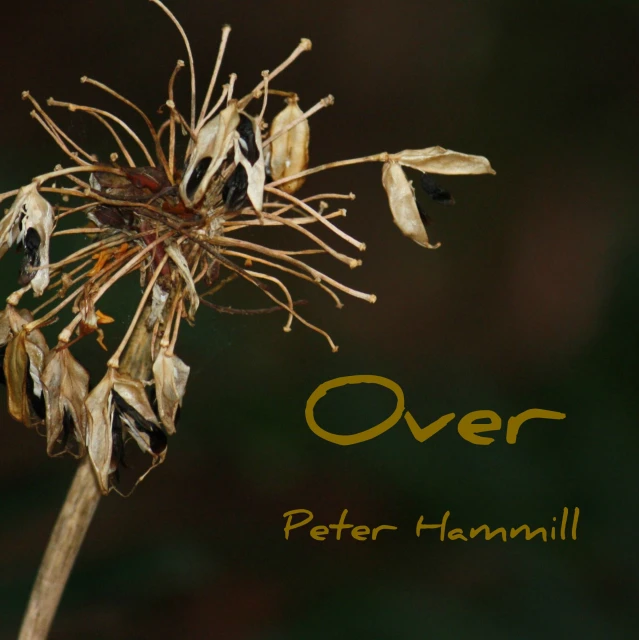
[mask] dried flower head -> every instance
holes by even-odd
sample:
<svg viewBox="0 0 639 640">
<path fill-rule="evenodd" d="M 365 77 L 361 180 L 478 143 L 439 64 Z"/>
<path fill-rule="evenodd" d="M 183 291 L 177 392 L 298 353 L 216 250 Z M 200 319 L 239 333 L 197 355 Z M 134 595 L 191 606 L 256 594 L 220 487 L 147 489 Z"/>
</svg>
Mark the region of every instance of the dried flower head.
<svg viewBox="0 0 639 640">
<path fill-rule="evenodd" d="M 191 104 L 184 115 L 174 102 L 174 84 L 185 62 L 179 61 L 169 79 L 164 119 L 157 128 L 143 111 L 115 90 L 86 76 L 81 79 L 126 104 L 145 123 L 145 133 L 137 133 L 124 120 L 102 109 L 49 99 L 46 104 L 97 119 L 118 150 L 102 161 L 74 141 L 28 91 L 22 96 L 33 105 L 32 115 L 68 157 L 72 165 L 39 176 L 20 189 L 0 195 L 0 201 L 14 198 L 0 223 L 0 258 L 14 245 L 22 249 L 24 257 L 17 288 L 0 315 L 0 343 L 11 414 L 28 426 L 44 425 L 49 455 L 69 451 L 78 457 L 88 453 L 103 493 L 119 487 L 120 471 L 127 466 L 129 443 L 150 456 L 150 469 L 165 459 L 168 435 L 175 433 L 177 418 L 186 388 L 190 368 L 174 354 L 181 321 L 193 322 L 200 303 L 220 309 L 209 299 L 233 279 L 249 281 L 288 315 L 284 330 L 289 331 L 295 319 L 325 337 L 334 352 L 338 349 L 328 334 L 302 317 L 280 273 L 316 284 L 341 308 L 340 293 L 373 303 L 376 296 L 353 289 L 306 263 L 306 255 L 325 254 L 353 269 L 362 261 L 332 247 L 310 229 L 323 226 L 340 240 L 363 252 L 366 246 L 340 229 L 335 222 L 346 210 L 326 203 L 354 199 L 354 194 L 324 193 L 302 197 L 295 196 L 309 175 L 341 166 L 373 162 L 382 163 L 382 179 L 395 223 L 405 235 L 426 248 L 438 247 L 429 242 L 422 213 L 404 169 L 422 172 L 422 187 L 433 200 L 449 205 L 453 198 L 434 183 L 431 174 L 471 174 L 494 173 L 487 159 L 434 147 L 373 155 L 309 168 L 310 117 L 335 101 L 329 95 L 304 112 L 295 93 L 275 89 L 273 83 L 312 43 L 305 38 L 275 70 L 262 72 L 261 80 L 250 93 L 238 99 L 234 94 L 235 74 L 225 83 L 215 104 L 211 104 L 231 27 L 225 26 L 212 76 L 198 112 L 195 69 L 189 43 L 179 22 L 160 0 L 153 0 L 176 25 L 184 41 L 189 59 Z M 120 345 L 110 354 L 106 376 L 91 390 L 87 371 L 72 357 L 70 347 L 85 335 L 94 334 L 105 349 L 103 326 L 114 321 L 99 308 L 104 294 L 131 273 L 138 273 L 143 290 L 136 311 Z M 254 242 L 241 238 L 243 229 L 269 226 L 292 228 L 311 243 L 309 249 L 293 251 Z M 89 239 L 84 247 L 52 263 L 49 258 L 50 238 L 77 233 Z M 58 320 L 65 311 L 72 315 L 59 331 L 57 345 L 50 350 L 40 329 Z M 18 308 L 27 292 L 46 299 L 31 311 Z M 284 98 L 284 107 L 267 122 L 267 106 Z M 85 218 L 74 227 L 65 226 L 71 216 Z M 62 200 L 51 205 L 44 196 Z M 149 471 L 139 472 L 137 482 Z"/>
</svg>

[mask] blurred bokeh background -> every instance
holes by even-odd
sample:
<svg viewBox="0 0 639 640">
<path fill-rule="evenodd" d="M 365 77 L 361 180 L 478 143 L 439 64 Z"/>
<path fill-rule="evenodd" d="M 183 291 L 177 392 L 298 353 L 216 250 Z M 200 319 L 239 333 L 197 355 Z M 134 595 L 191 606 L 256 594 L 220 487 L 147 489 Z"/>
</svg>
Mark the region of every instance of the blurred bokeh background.
<svg viewBox="0 0 639 640">
<path fill-rule="evenodd" d="M 637 172 L 639 81 L 639 6 L 635 1 L 431 0 L 287 2 L 175 1 L 170 3 L 190 36 L 203 89 L 214 60 L 222 24 L 234 26 L 223 73 L 237 72 L 244 92 L 289 54 L 301 36 L 312 38 L 314 48 L 281 77 L 276 87 L 299 92 L 304 108 L 331 92 L 337 104 L 312 119 L 311 164 L 383 151 L 434 145 L 489 156 L 498 176 L 441 178 L 458 202 L 452 210 L 421 199 L 434 219 L 430 238 L 443 241 L 440 251 L 426 251 L 402 237 L 390 218 L 377 166 L 353 167 L 308 179 L 303 192 L 356 191 L 343 227 L 368 245 L 360 270 L 324 261 L 330 274 L 379 297 L 376 305 L 350 299 L 342 311 L 300 283 L 294 293 L 310 301 L 305 314 L 330 332 L 341 350 L 333 355 L 322 338 L 298 324 L 285 335 L 282 315 L 238 317 L 201 309 L 195 327 L 182 330 L 178 352 L 192 370 L 178 434 L 170 440 L 168 460 L 127 499 L 112 495 L 102 501 L 64 597 L 51 638 L 220 638 L 256 640 L 335 638 L 636 638 L 639 585 L 637 470 L 639 399 L 639 232 Z M 176 59 L 185 57 L 180 38 L 162 12 L 143 0 L 40 2 L 8 2 L 0 22 L 0 191 L 16 188 L 64 159 L 20 101 L 20 91 L 118 110 L 115 100 L 77 81 L 83 74 L 102 80 L 153 113 L 165 99 L 166 84 Z M 4 392 L 0 398 L 0 637 L 15 637 L 37 566 L 74 469 L 71 460 L 47 460 L 44 440 L 8 419 Z M 567 413 L 566 421 L 531 423 L 512 447 L 501 431 L 490 447 L 476 447 L 458 437 L 454 424 L 420 445 L 403 422 L 375 441 L 343 448 L 318 439 L 306 426 L 303 409 L 310 393 L 323 381 L 356 373 L 390 377 L 404 389 L 408 410 L 423 425 L 446 413 L 492 409 L 505 419 L 533 406 Z M 436 523 L 447 509 L 454 527 L 545 525 L 566 506 L 582 509 L 577 542 L 439 542 L 435 534 L 417 539 L 412 531 L 419 516 Z M 361 387 L 334 392 L 318 409 L 318 417 L 335 432 L 354 433 L 380 421 L 395 403 L 390 392 Z M 335 523 L 344 507 L 355 524 L 395 524 L 400 531 L 363 544 L 350 539 L 315 542 L 303 531 L 284 541 L 282 513 L 298 507 L 313 510 L 317 524 Z M 60 112 L 60 123 L 91 148 L 108 154 L 111 145 L 89 119 Z M 134 281 L 124 296 L 112 297 L 102 310 L 120 320 L 106 332 L 110 347 L 123 334 L 135 295 Z M 19 258 L 8 256 L 2 262 L 0 294 L 13 289 Z M 229 297 L 237 306 L 265 306 L 258 294 L 240 285 Z M 77 349 L 77 358 L 104 366 L 94 343 Z"/>
</svg>

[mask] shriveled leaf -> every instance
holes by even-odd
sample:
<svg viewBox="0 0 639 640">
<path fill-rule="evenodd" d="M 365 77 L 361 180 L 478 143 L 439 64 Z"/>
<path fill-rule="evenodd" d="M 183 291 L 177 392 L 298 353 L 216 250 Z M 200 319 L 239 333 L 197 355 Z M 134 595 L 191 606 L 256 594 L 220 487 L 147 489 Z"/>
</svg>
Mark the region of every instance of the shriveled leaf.
<svg viewBox="0 0 639 640">
<path fill-rule="evenodd" d="M 176 429 L 175 424 L 176 413 L 181 405 L 186 388 L 190 368 L 180 359 L 174 355 L 167 355 L 166 348 L 162 348 L 153 365 L 153 370 L 159 416 L 161 421 L 169 435 L 174 434 Z"/>
<path fill-rule="evenodd" d="M 309 155 L 310 128 L 308 120 L 302 120 L 285 133 L 279 134 L 302 116 L 303 112 L 298 104 L 297 97 L 286 100 L 288 104 L 273 120 L 270 131 L 270 137 L 274 137 L 271 145 L 270 166 L 273 179 L 278 180 L 303 171 L 308 167 Z M 281 184 L 280 189 L 291 194 L 297 191 L 304 183 L 304 177 Z"/>
<path fill-rule="evenodd" d="M 75 442 L 69 442 L 65 448 L 71 451 L 76 450 L 78 457 L 83 455 L 85 447 L 87 417 L 85 403 L 88 395 L 89 379 L 89 374 L 73 357 L 68 349 L 51 351 L 46 359 L 42 377 L 46 409 L 47 451 L 49 455 L 53 455 L 56 444 L 62 435 L 64 441 L 69 437 L 73 438 L 78 447 L 73 446 Z M 65 429 L 69 429 L 72 433 L 64 433 Z"/>
<path fill-rule="evenodd" d="M 382 181 L 388 197 L 390 207 L 395 224 L 399 227 L 403 234 L 410 238 L 421 246 L 432 249 L 438 248 L 440 243 L 433 245 L 429 243 L 428 237 L 418 209 L 413 188 L 400 165 L 392 161 L 384 164 L 382 172 Z"/>
<path fill-rule="evenodd" d="M 416 150 L 405 150 L 390 156 L 391 160 L 408 167 L 424 172 L 439 174 L 458 175 L 496 174 L 487 158 L 463 153 L 445 149 L 437 146 Z"/>
</svg>

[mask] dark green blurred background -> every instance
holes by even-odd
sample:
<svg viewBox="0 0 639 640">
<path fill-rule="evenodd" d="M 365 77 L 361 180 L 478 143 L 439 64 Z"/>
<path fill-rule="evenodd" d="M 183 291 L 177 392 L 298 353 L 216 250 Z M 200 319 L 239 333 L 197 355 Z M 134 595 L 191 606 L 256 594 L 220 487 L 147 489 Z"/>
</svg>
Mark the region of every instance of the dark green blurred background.
<svg viewBox="0 0 639 640">
<path fill-rule="evenodd" d="M 639 83 L 639 6 L 636 1 L 430 0 L 289 2 L 171 1 L 192 41 L 203 89 L 213 62 L 222 23 L 234 26 L 223 73 L 238 72 L 241 90 L 250 90 L 262 69 L 273 69 L 305 35 L 314 48 L 279 79 L 277 87 L 298 91 L 306 108 L 330 91 L 337 105 L 312 119 L 311 163 L 436 144 L 489 157 L 498 176 L 442 178 L 458 202 L 452 210 L 423 202 L 435 221 L 429 233 L 444 244 L 437 253 L 424 250 L 400 236 L 387 209 L 378 166 L 355 167 L 309 179 L 303 193 L 344 190 L 358 193 L 342 226 L 368 245 L 363 266 L 354 272 L 325 260 L 330 274 L 379 297 L 376 305 L 350 299 L 342 312 L 302 283 L 293 290 L 313 303 L 302 311 L 332 334 L 341 351 L 333 355 L 321 337 L 296 324 L 291 335 L 281 332 L 284 316 L 232 317 L 201 308 L 195 328 L 182 330 L 178 353 L 192 368 L 181 422 L 165 463 L 126 501 L 113 494 L 102 501 L 63 600 L 51 638 L 219 638 L 261 640 L 340 638 L 636 638 L 638 596 L 637 507 L 639 247 L 637 168 Z M 25 88 L 44 102 L 49 95 L 109 109 L 115 101 L 77 80 L 84 74 L 103 80 L 152 113 L 165 98 L 166 83 L 176 59 L 185 57 L 179 36 L 158 9 L 143 0 L 40 2 L 25 0 L 6 7 L 2 18 L 0 191 L 15 188 L 63 160 L 19 98 Z M 307 397 L 324 380 L 355 374 L 374 374 L 394 379 L 406 393 L 408 410 L 424 425 L 445 413 L 492 409 L 504 418 L 536 406 L 565 413 L 566 420 L 525 426 L 515 447 L 506 444 L 503 431 L 491 447 L 476 447 L 459 438 L 453 425 L 422 445 L 415 441 L 403 422 L 382 437 L 354 447 L 338 447 L 313 436 L 303 417 Z M 44 440 L 8 419 L 4 392 L 0 401 L 0 636 L 15 637 L 36 569 L 73 471 L 71 461 L 46 459 Z M 419 514 L 434 523 L 449 509 L 455 526 L 546 524 L 566 506 L 582 508 L 578 542 L 444 542 L 412 533 Z M 352 433 L 378 422 L 393 407 L 390 393 L 360 388 L 334 392 L 317 413 L 335 432 Z M 285 542 L 282 513 L 295 508 L 311 509 L 318 525 L 336 521 L 344 507 L 355 524 L 395 524 L 400 531 L 363 544 L 349 539 L 320 543 L 297 531 Z M 134 301 L 135 282 L 102 308 L 120 321 L 107 332 L 107 345 L 116 346 Z M 93 149 L 111 151 L 111 146 L 86 118 L 62 114 L 61 123 Z M 261 296 L 240 285 L 228 300 L 243 306 L 265 306 Z M 18 259 L 8 255 L 2 263 L 1 295 L 12 290 Z M 84 362 L 98 362 L 99 350 L 90 338 L 75 354 Z"/>
</svg>

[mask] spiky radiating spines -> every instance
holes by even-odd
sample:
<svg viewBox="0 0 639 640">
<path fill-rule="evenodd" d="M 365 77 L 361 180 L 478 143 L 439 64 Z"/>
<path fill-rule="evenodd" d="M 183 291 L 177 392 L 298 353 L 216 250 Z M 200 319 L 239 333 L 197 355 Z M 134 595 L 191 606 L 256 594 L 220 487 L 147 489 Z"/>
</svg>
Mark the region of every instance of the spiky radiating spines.
<svg viewBox="0 0 639 640">
<path fill-rule="evenodd" d="M 353 269 L 362 261 L 339 250 L 313 231 L 312 224 L 362 252 L 366 247 L 335 224 L 345 209 L 330 210 L 329 201 L 355 198 L 352 194 L 297 195 L 306 178 L 319 171 L 362 162 L 384 162 L 384 182 L 395 221 L 405 234 L 430 247 L 402 166 L 428 173 L 491 173 L 486 159 L 436 148 L 381 154 L 309 168 L 309 117 L 335 102 L 330 95 L 303 112 L 296 94 L 274 88 L 273 81 L 312 44 L 303 38 L 288 58 L 272 71 L 262 71 L 262 80 L 241 99 L 233 98 L 236 76 L 232 73 L 218 100 L 211 106 L 230 29 L 225 25 L 212 76 L 199 111 L 196 96 L 195 66 L 189 42 L 179 22 L 160 0 L 154 0 L 178 27 L 187 49 L 192 101 L 184 116 L 175 105 L 174 85 L 184 64 L 179 60 L 169 80 L 166 117 L 158 126 L 134 103 L 102 83 L 85 76 L 81 80 L 117 98 L 143 119 L 145 132 L 139 134 L 123 119 L 102 109 L 49 99 L 46 104 L 98 120 L 117 149 L 103 162 L 72 139 L 27 91 L 22 96 L 33 104 L 33 116 L 73 164 L 37 177 L 28 186 L 0 195 L 0 201 L 14 197 L 13 203 L 0 221 L 0 257 L 18 243 L 24 253 L 19 285 L 0 316 L 0 345 L 12 416 L 29 426 L 45 425 L 50 455 L 68 449 L 80 456 L 87 450 L 103 493 L 117 486 L 129 443 L 150 456 L 152 469 L 166 458 L 166 436 L 174 433 L 190 369 L 174 354 L 181 321 L 193 322 L 202 299 L 215 308 L 208 298 L 233 279 L 242 279 L 254 285 L 287 315 L 285 331 L 297 320 L 326 338 L 333 351 L 338 349 L 328 334 L 303 318 L 281 273 L 317 285 L 339 307 L 344 306 L 337 292 L 374 303 L 376 296 L 353 289 L 305 262 L 309 254 L 325 254 Z M 90 390 L 86 370 L 70 355 L 73 343 L 91 333 L 105 346 L 103 326 L 114 320 L 100 309 L 100 299 L 126 275 L 138 273 L 143 288 L 138 306 L 121 342 L 110 356 L 105 377 Z M 258 226 L 266 239 L 274 226 L 290 228 L 310 243 L 309 249 L 287 250 L 240 238 L 242 230 Z M 49 245 L 56 236 L 75 234 L 88 237 L 86 246 L 59 260 L 49 261 Z M 50 350 L 40 329 L 70 313 Z M 267 125 L 268 96 L 284 97 L 285 105 Z M 32 312 L 17 309 L 29 291 L 40 298 Z M 76 227 L 63 228 L 73 216 L 81 218 Z M 62 200 L 53 205 L 46 200 L 51 196 Z"/>
</svg>

